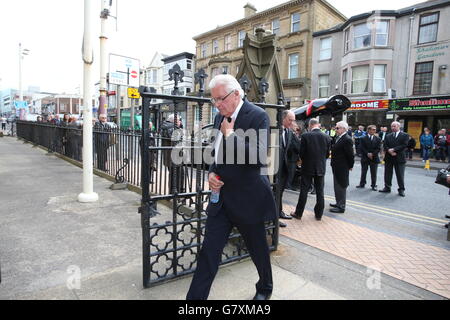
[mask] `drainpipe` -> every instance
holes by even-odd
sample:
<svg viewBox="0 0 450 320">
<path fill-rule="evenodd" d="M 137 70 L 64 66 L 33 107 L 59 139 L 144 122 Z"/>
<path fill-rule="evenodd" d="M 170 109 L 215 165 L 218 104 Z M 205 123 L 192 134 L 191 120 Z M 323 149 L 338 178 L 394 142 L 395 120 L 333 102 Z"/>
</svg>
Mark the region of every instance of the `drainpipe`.
<svg viewBox="0 0 450 320">
<path fill-rule="evenodd" d="M 411 54 L 412 34 L 412 30 L 415 17 L 415 14 L 416 8 L 412 8 L 412 13 L 410 17 L 410 21 L 408 42 L 407 65 L 406 70 L 405 89 L 404 97 L 408 96 L 409 89 L 409 85 L 410 65 Z"/>
</svg>

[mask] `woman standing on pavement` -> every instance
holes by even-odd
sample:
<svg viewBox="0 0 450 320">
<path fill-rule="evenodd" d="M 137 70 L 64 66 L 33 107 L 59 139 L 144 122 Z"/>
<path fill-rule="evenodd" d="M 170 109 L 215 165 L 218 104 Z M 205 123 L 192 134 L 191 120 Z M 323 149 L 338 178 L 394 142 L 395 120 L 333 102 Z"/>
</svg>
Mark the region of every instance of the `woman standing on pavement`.
<svg viewBox="0 0 450 320">
<path fill-rule="evenodd" d="M 430 133 L 430 131 L 428 128 L 424 128 L 424 134 L 422 134 L 420 138 L 420 142 L 422 150 L 422 154 L 423 162 L 427 160 L 429 160 L 429 156 L 432 149 L 434 145 L 434 141 L 433 137 Z"/>
</svg>

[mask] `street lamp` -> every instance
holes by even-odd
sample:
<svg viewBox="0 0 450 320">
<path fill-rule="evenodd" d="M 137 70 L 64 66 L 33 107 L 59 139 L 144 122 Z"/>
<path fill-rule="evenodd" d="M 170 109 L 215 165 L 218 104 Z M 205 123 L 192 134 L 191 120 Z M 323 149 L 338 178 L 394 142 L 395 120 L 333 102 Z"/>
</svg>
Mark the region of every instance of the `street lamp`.
<svg viewBox="0 0 450 320">
<path fill-rule="evenodd" d="M 23 101 L 22 81 L 22 61 L 25 55 L 28 55 L 30 52 L 30 50 L 26 49 L 22 49 L 22 46 L 20 42 L 19 45 L 19 101 Z"/>
</svg>

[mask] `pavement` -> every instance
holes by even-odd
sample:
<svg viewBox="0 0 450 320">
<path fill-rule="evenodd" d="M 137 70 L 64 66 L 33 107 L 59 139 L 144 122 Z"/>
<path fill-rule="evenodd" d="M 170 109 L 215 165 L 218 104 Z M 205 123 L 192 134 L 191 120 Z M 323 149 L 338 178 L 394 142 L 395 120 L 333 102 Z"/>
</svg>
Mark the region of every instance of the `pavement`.
<svg viewBox="0 0 450 320">
<path fill-rule="evenodd" d="M 1 273 L 0 299 L 12 300 L 183 300 L 193 276 L 189 275 L 145 290 L 142 285 L 141 229 L 138 211 L 141 196 L 128 190 L 110 190 L 111 181 L 94 175 L 94 191 L 99 194 L 99 202 L 87 204 L 79 203 L 76 198 L 82 190 L 82 170 L 75 166 L 41 149 L 11 137 L 2 137 L 0 141 L 0 256 Z M 282 231 L 278 250 L 271 255 L 274 281 L 273 300 L 441 300 L 450 298 L 449 266 L 450 250 L 428 246 L 412 241 L 401 242 L 387 235 L 373 233 L 347 222 L 327 217 L 317 224 L 311 212 L 306 212 L 302 221 L 288 221 L 288 228 Z M 249 259 L 221 267 L 209 295 L 211 300 L 248 300 L 252 298 L 257 277 L 256 269 Z M 438 269 L 427 268 L 432 273 L 437 270 L 443 279 L 430 284 L 414 281 L 402 273 L 400 269 L 406 270 L 410 276 L 420 264 L 426 266 L 431 260 Z M 350 244 L 362 241 L 367 236 L 363 251 L 350 251 Z M 376 263 L 367 252 L 389 255 Z M 322 242 L 314 234 L 319 232 L 327 236 Z M 403 253 L 415 259 L 398 260 Z M 416 258 L 409 250 L 417 249 Z M 389 258 L 397 263 L 389 264 Z M 426 257 L 425 252 L 433 253 Z"/>
</svg>

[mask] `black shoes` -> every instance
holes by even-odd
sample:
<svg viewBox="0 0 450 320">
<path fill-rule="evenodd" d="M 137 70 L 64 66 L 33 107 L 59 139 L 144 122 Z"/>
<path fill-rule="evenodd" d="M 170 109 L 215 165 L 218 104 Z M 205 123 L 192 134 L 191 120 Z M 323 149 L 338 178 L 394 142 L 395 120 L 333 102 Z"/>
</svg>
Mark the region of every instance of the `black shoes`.
<svg viewBox="0 0 450 320">
<path fill-rule="evenodd" d="M 398 196 L 405 197 L 405 192 L 402 190 L 400 190 L 398 194 L 400 195 Z"/>
<path fill-rule="evenodd" d="M 283 228 L 288 227 L 286 226 L 288 225 L 283 222 L 279 221 L 279 227 Z"/>
<path fill-rule="evenodd" d="M 363 188 L 366 186 L 359 184 L 361 185 L 356 186 L 356 188 Z"/>
<path fill-rule="evenodd" d="M 316 215 L 315 219 L 318 221 L 321 221 L 321 217 L 317 217 Z"/>
<path fill-rule="evenodd" d="M 384 188 L 381 190 L 379 190 L 379 192 L 384 193 L 389 193 L 392 191 L 388 188 Z"/>
<path fill-rule="evenodd" d="M 279 215 L 279 218 L 283 219 L 287 219 L 288 220 L 292 219 L 292 217 L 287 215 L 282 210 Z"/>
<path fill-rule="evenodd" d="M 294 214 L 296 213 L 294 212 L 290 214 L 290 216 L 296 219 L 301 220 L 302 217 L 297 215 L 298 214 Z"/>
<path fill-rule="evenodd" d="M 331 204 L 330 202 L 330 207 L 334 208 L 338 208 L 338 205 L 336 204 Z"/>
<path fill-rule="evenodd" d="M 344 209 L 337 207 L 330 209 L 330 212 L 335 213 L 344 213 L 345 211 Z"/>
<path fill-rule="evenodd" d="M 373 191 L 377 191 L 377 186 L 372 186 L 371 189 Z"/>
<path fill-rule="evenodd" d="M 256 292 L 255 297 L 254 295 L 253 300 L 270 300 L 271 296 L 271 294 L 265 294 Z"/>
</svg>

